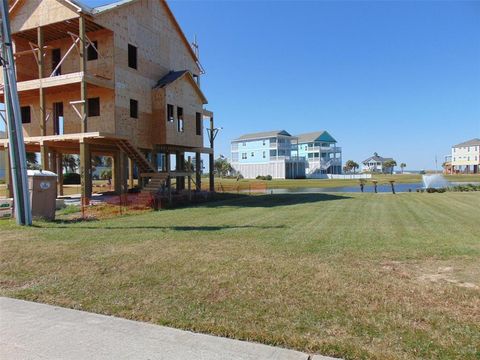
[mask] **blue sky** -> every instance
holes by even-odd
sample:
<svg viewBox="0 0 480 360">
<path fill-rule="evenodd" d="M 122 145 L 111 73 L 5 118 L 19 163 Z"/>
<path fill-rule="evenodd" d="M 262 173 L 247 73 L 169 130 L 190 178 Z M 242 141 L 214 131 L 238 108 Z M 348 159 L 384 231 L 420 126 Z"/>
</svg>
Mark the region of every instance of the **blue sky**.
<svg viewBox="0 0 480 360">
<path fill-rule="evenodd" d="M 324 129 L 330 132 L 343 148 L 343 159 L 361 161 L 376 151 L 381 155 L 394 157 L 399 162 L 406 162 L 410 169 L 433 169 L 436 154 L 440 163 L 452 144 L 480 136 L 480 2 L 441 1 L 433 2 L 349 1 L 170 1 L 171 8 L 189 40 L 196 34 L 200 45 L 200 55 L 206 74 L 202 80 L 202 87 L 209 101 L 208 109 L 214 110 L 217 124 L 224 128 L 218 136 L 217 153 L 229 155 L 230 140 L 244 133 L 275 129 L 285 129 L 293 134 Z M 90 0 L 84 3 L 93 6 L 107 2 Z"/>
<path fill-rule="evenodd" d="M 202 83 L 217 121 L 224 129 L 220 136 L 218 151 L 229 154 L 229 140 L 243 133 L 272 129 L 284 129 L 296 133 L 325 129 L 335 137 L 343 148 L 344 159 L 363 160 L 374 152 L 393 157 L 399 162 L 406 162 L 411 169 L 434 168 L 435 155 L 441 160 L 450 150 L 451 145 L 480 135 L 480 2 L 303 2 L 299 1 L 265 2 L 178 2 L 169 3 L 189 39 L 197 33 L 201 49 L 201 59 L 207 73 Z"/>
</svg>

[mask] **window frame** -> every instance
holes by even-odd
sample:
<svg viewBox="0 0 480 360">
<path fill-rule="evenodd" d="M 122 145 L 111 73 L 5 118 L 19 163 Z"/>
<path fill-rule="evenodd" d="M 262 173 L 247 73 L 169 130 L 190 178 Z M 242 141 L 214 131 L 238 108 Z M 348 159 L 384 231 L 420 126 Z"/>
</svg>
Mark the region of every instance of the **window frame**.
<svg viewBox="0 0 480 360">
<path fill-rule="evenodd" d="M 202 134 L 202 114 L 200 112 L 196 112 L 196 134 L 197 136 L 201 136 Z"/>
<path fill-rule="evenodd" d="M 22 124 L 30 124 L 31 122 L 31 106 L 29 105 L 25 106 L 21 106 L 21 120 Z M 25 113 L 23 112 L 27 111 L 28 115 L 28 122 L 24 117 Z"/>
<path fill-rule="evenodd" d="M 93 117 L 100 116 L 101 113 L 100 108 L 100 97 L 93 97 L 87 99 L 87 117 Z M 93 110 L 91 109 L 98 110 L 93 113 L 92 112 Z"/>
<path fill-rule="evenodd" d="M 129 43 L 127 53 L 128 51 L 128 66 L 129 68 L 137 70 L 138 68 L 138 47 Z"/>
<path fill-rule="evenodd" d="M 177 106 L 177 132 L 182 133 L 185 131 L 184 122 L 184 116 L 183 107 Z"/>
<path fill-rule="evenodd" d="M 87 49 L 87 61 L 91 61 L 98 60 L 98 53 L 95 49 L 99 50 L 98 49 L 98 41 L 96 40 L 92 40 L 94 41 L 90 41 L 93 43 L 93 47 L 90 43 Z"/>
<path fill-rule="evenodd" d="M 174 105 L 170 104 L 167 104 L 167 122 L 173 123 L 175 119 L 174 112 L 175 114 L 175 109 Z"/>
<path fill-rule="evenodd" d="M 139 117 L 139 105 L 138 100 L 130 98 L 130 109 L 129 107 L 130 113 L 130 118 L 138 119 Z"/>
</svg>

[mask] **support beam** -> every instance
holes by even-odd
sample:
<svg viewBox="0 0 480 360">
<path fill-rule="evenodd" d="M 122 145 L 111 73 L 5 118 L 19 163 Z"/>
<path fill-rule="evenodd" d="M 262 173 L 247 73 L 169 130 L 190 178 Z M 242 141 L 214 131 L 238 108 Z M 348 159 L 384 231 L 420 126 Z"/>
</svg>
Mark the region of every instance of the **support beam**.
<svg viewBox="0 0 480 360">
<path fill-rule="evenodd" d="M 185 170 L 185 153 L 177 150 L 176 155 L 176 171 L 179 172 L 184 172 Z M 185 177 L 183 176 L 177 176 L 176 179 L 176 189 L 179 190 L 184 190 L 185 188 Z"/>
<path fill-rule="evenodd" d="M 57 179 L 57 196 L 63 196 L 63 156 L 61 152 L 56 152 L 56 163 L 57 169 L 56 167 Z"/>
<path fill-rule="evenodd" d="M 44 36 L 42 27 L 37 27 L 37 44 L 38 48 L 37 50 L 37 54 L 33 54 L 37 57 L 38 73 L 38 78 L 41 79 L 44 77 Z M 40 82 L 39 91 L 39 111 L 41 132 L 42 136 L 47 136 L 47 127 L 46 112 L 45 97 L 44 88 L 43 90 L 42 82 Z"/>
<path fill-rule="evenodd" d="M 196 179 L 195 177 L 196 189 L 197 191 L 201 191 L 201 155 L 198 151 L 195 156 L 195 167 Z"/>
<path fill-rule="evenodd" d="M 120 180 L 121 175 L 120 166 L 119 151 L 117 151 L 113 156 L 112 167 L 112 171 L 113 185 L 115 193 L 120 194 L 121 192 L 121 178 Z"/>
<path fill-rule="evenodd" d="M 189 201 L 193 200 L 192 199 L 191 184 L 191 182 L 192 178 L 190 174 L 188 177 L 188 193 Z M 192 171 L 192 167 L 191 156 L 188 156 L 188 167 L 189 165 L 188 171 Z"/>
<path fill-rule="evenodd" d="M 113 158 L 113 167 L 112 171 L 114 179 L 114 189 L 117 194 L 122 194 L 126 193 L 128 189 L 127 178 L 128 169 L 127 168 L 127 157 L 123 151 L 118 151 Z"/>
<path fill-rule="evenodd" d="M 158 170 L 158 152 L 156 148 L 154 147 L 151 154 L 151 158 L 150 160 L 152 167 L 154 167 L 157 172 Z"/>
<path fill-rule="evenodd" d="M 48 146 L 41 143 L 40 148 L 40 156 L 41 166 L 43 170 L 48 171 L 50 170 L 49 155 Z"/>
<path fill-rule="evenodd" d="M 164 168 L 165 166 L 165 171 L 169 172 L 171 169 L 171 161 L 170 154 L 171 153 L 167 152 L 165 154 L 165 161 Z"/>
<path fill-rule="evenodd" d="M 57 154 L 55 150 L 51 150 L 49 154 L 49 170 L 53 172 L 56 172 L 57 168 Z"/>
<path fill-rule="evenodd" d="M 81 133 L 86 133 L 88 130 L 88 126 L 87 121 L 88 117 L 87 110 L 87 86 L 86 77 L 87 63 L 87 59 L 86 44 L 87 46 L 85 31 L 86 33 L 86 27 L 85 18 L 82 16 L 80 16 L 79 21 L 79 48 L 80 66 L 80 70 L 83 74 L 80 84 L 81 101 L 80 106 L 80 114 L 82 119 L 81 128 Z"/>
<path fill-rule="evenodd" d="M 124 152 L 120 151 L 119 155 L 120 171 L 120 176 L 121 194 L 127 194 L 128 192 L 128 158 Z"/>
<path fill-rule="evenodd" d="M 132 159 L 128 158 L 128 174 L 129 184 L 129 188 L 133 188 L 134 186 L 134 162 Z"/>
<path fill-rule="evenodd" d="M 91 160 L 91 156 L 90 145 L 84 141 L 80 143 L 80 166 L 81 188 L 81 193 L 84 204 L 88 204 L 90 199 L 92 195 L 92 181 Z"/>
</svg>

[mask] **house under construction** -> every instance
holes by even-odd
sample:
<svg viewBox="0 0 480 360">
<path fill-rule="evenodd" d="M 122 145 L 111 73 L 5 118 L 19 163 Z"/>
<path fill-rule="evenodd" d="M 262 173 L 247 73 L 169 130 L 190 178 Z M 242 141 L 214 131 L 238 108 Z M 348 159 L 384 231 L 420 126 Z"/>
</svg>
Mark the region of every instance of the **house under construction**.
<svg viewBox="0 0 480 360">
<path fill-rule="evenodd" d="M 175 179 L 177 190 L 185 189 L 185 177 L 191 177 L 197 189 L 201 188 L 201 153 L 208 154 L 213 163 L 213 147 L 204 147 L 204 120 L 209 128 L 213 129 L 213 114 L 204 108 L 207 100 L 200 87 L 200 81 L 203 71 L 198 59 L 198 48 L 189 43 L 165 1 L 161 0 L 125 0 L 92 9 L 74 0 L 10 0 L 10 18 L 16 66 L 17 85 L 20 102 L 26 150 L 40 153 L 42 168 L 58 173 L 62 184 L 62 154 L 79 154 L 82 197 L 88 200 L 92 194 L 91 156 L 112 156 L 114 165 L 113 176 L 116 191 L 120 193 L 133 186 L 133 171 L 135 163 L 139 176 L 139 183 L 147 191 L 155 191 Z M 191 153 L 193 166 L 186 167 L 185 153 Z M 8 141 L 0 138 L 0 150 L 7 150 Z M 0 97 L 3 102 L 3 77 L 0 77 Z M 158 163 L 158 156 L 164 160 Z"/>
</svg>

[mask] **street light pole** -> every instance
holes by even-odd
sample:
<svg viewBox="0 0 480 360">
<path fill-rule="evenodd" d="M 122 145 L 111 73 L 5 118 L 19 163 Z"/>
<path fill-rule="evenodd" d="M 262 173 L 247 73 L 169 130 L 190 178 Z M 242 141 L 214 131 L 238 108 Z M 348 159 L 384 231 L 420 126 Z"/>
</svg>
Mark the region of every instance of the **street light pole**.
<svg viewBox="0 0 480 360">
<path fill-rule="evenodd" d="M 214 184 L 214 171 L 213 173 L 214 165 L 214 142 L 219 130 L 223 129 L 221 128 L 214 128 L 213 116 L 211 117 L 210 118 L 210 126 L 211 127 L 207 128 L 207 132 L 210 144 L 211 151 L 209 155 L 209 172 L 210 192 L 214 192 L 215 187 Z"/>
<path fill-rule="evenodd" d="M 6 114 L 9 139 L 9 147 L 13 185 L 15 216 L 18 225 L 32 225 L 32 220 L 28 184 L 26 162 L 26 157 L 21 119 L 21 114 L 18 96 L 14 60 L 10 30 L 8 2 L 3 0 L 0 5 L 1 19 L 1 65 L 3 66 L 5 110 Z"/>
</svg>

